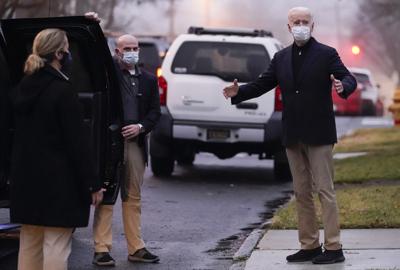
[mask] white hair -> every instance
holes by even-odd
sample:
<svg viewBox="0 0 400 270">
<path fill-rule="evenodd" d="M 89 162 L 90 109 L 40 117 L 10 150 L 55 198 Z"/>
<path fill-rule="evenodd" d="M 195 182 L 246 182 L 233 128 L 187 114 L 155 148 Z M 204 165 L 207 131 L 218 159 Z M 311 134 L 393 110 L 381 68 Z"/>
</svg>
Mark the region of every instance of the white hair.
<svg viewBox="0 0 400 270">
<path fill-rule="evenodd" d="M 310 16 L 311 20 L 312 23 L 314 21 L 313 16 L 313 15 L 310 9 L 306 7 L 293 7 L 295 8 L 291 8 L 288 13 L 288 18 L 290 21 L 290 17 L 292 13 L 297 12 L 301 12 L 306 14 Z"/>
</svg>

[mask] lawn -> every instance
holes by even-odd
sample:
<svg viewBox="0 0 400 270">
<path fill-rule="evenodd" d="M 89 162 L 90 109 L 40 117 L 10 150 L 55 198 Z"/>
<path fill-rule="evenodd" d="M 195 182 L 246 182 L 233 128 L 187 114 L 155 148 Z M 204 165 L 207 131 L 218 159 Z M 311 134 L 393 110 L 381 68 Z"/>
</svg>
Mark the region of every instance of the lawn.
<svg viewBox="0 0 400 270">
<path fill-rule="evenodd" d="M 335 185 L 337 188 L 337 198 L 339 209 L 341 228 L 400 228 L 400 128 L 396 127 L 395 128 L 367 129 L 358 131 L 341 139 L 334 149 L 335 153 L 352 152 L 366 152 L 367 155 L 335 161 Z M 278 229 L 297 229 L 297 220 L 294 200 L 291 200 L 288 204 L 276 212 L 272 221 L 271 228 Z M 315 200 L 319 217 L 321 210 L 318 200 Z"/>
<path fill-rule="evenodd" d="M 353 186 L 351 188 L 341 189 L 337 191 L 337 199 L 339 207 L 339 217 L 341 228 L 400 228 L 400 185 L 388 185 L 386 186 L 371 186 L 358 188 Z M 295 208 L 295 203 L 293 199 L 284 207 L 277 211 L 272 221 L 271 229 L 297 229 L 297 214 Z M 321 209 L 318 199 L 315 200 L 317 208 L 318 216 L 320 217 Z"/>
<path fill-rule="evenodd" d="M 342 152 L 367 152 L 365 156 L 350 158 L 335 161 L 335 181 L 338 183 L 354 183 L 380 179 L 396 179 L 400 180 L 400 128 L 383 128 L 379 129 L 366 129 L 357 131 L 353 134 L 345 137 L 341 139 L 334 149 L 335 153 Z"/>
</svg>

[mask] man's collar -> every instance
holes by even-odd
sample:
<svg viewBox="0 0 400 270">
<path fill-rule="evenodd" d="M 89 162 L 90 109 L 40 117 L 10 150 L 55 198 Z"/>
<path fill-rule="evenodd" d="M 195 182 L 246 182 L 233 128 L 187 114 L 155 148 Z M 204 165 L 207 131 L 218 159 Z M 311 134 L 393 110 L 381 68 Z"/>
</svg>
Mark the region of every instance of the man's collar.
<svg viewBox="0 0 400 270">
<path fill-rule="evenodd" d="M 298 46 L 295 41 L 294 43 L 293 41 L 293 48 L 297 50 L 305 50 L 309 48 L 311 43 L 314 42 L 315 39 L 313 37 L 309 37 L 311 38 L 302 46 Z"/>
</svg>

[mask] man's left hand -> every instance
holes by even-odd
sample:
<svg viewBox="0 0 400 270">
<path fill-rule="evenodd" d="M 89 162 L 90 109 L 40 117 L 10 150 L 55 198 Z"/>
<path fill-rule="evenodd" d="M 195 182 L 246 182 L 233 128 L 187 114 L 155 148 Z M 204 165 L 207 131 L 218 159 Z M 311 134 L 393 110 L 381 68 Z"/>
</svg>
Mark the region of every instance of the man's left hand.
<svg viewBox="0 0 400 270">
<path fill-rule="evenodd" d="M 140 126 L 136 124 L 133 124 L 125 126 L 122 129 L 122 134 L 125 139 L 132 139 L 139 135 L 140 131 Z"/>
<path fill-rule="evenodd" d="M 333 85 L 334 86 L 337 93 L 340 94 L 344 91 L 343 85 L 341 81 L 335 78 L 333 74 L 332 73 L 330 77 Z"/>
</svg>

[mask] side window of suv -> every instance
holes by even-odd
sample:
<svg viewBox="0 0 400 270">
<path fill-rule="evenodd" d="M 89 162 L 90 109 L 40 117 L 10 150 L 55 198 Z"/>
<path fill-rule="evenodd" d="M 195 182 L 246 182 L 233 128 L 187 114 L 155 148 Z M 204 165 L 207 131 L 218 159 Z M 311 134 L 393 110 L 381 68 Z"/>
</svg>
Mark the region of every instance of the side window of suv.
<svg viewBox="0 0 400 270">
<path fill-rule="evenodd" d="M 7 159 L 9 143 L 8 137 L 9 131 L 9 121 L 11 117 L 9 110 L 8 98 L 9 90 L 9 73 L 7 64 L 3 53 L 0 48 L 0 201 L 4 199 L 7 185 L 6 168 L 7 170 Z"/>
<path fill-rule="evenodd" d="M 79 46 L 79 42 L 73 37 L 68 36 L 69 44 L 69 50 L 72 56 L 72 64 L 68 71 L 69 73 L 70 81 L 72 84 L 74 89 L 81 93 L 90 92 L 94 91 L 90 85 L 93 85 L 91 76 L 89 74 L 87 66 L 90 61 L 86 55 L 85 48 Z M 31 51 L 32 47 L 32 41 L 28 41 L 25 46 L 26 50 L 26 57 L 25 56 L 24 61 Z"/>
<path fill-rule="evenodd" d="M 72 65 L 70 68 L 71 82 L 73 86 L 73 89 L 75 89 L 79 92 L 92 92 L 93 90 L 91 86 L 96 84 L 90 82 L 92 79 L 88 71 L 87 64 L 89 60 L 85 53 L 84 49 L 79 46 L 77 41 L 73 38 L 69 37 L 69 49 L 73 58 Z"/>
<path fill-rule="evenodd" d="M 247 82 L 255 79 L 266 70 L 270 62 L 270 58 L 268 53 L 263 45 L 257 44 L 232 43 L 226 42 L 205 42 L 189 41 L 182 44 L 177 53 L 172 64 L 171 71 L 177 74 L 186 74 L 209 75 L 218 77 L 226 81 L 231 81 L 236 78 L 242 82 Z"/>
</svg>

